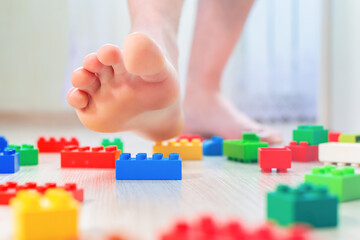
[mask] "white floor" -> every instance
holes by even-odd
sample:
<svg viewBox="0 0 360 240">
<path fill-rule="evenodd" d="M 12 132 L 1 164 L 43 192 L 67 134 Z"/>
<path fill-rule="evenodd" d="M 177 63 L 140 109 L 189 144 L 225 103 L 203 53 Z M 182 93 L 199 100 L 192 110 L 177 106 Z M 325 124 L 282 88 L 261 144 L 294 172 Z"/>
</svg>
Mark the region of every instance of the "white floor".
<svg viewBox="0 0 360 240">
<path fill-rule="evenodd" d="M 183 162 L 183 181 L 115 181 L 114 170 L 60 169 L 59 154 L 41 154 L 39 165 L 34 167 L 22 167 L 19 173 L 11 175 L 0 175 L 0 183 L 11 180 L 22 182 L 33 181 L 40 183 L 55 182 L 62 184 L 68 182 L 75 182 L 85 189 L 85 200 L 81 210 L 80 221 L 80 228 L 82 236 L 102 236 L 113 232 L 121 233 L 136 239 L 155 239 L 161 231 L 168 229 L 177 218 L 184 217 L 191 219 L 195 218 L 202 213 L 212 213 L 222 219 L 235 216 L 241 219 L 252 228 L 265 221 L 265 194 L 274 189 L 277 184 L 281 183 L 296 185 L 302 182 L 304 173 L 309 172 L 312 166 L 320 163 L 294 163 L 292 168 L 288 173 L 278 174 L 262 174 L 257 164 L 243 164 L 229 161 L 224 158 L 217 157 L 213 158 L 205 157 L 202 162 Z M 120 136 L 125 143 L 125 151 L 134 154 L 140 152 L 151 153 L 152 143 L 137 137 L 129 133 L 113 134 L 103 134 L 95 133 L 86 129 L 79 124 L 71 124 L 46 121 L 37 124 L 21 121 L 7 121 L 0 118 L 0 134 L 5 135 L 10 142 L 16 144 L 28 143 L 35 144 L 36 140 L 40 135 L 50 136 L 77 136 L 82 145 L 98 145 L 103 137 L 109 137 Z M 360 222 L 360 200 L 341 204 L 339 214 L 339 227 L 331 229 L 314 230 L 314 236 L 318 239 L 356 239 Z M 12 224 L 10 208 L 6 206 L 0 206 L 0 239 L 11 239 Z M 284 131 L 286 142 L 290 141 L 293 125 L 284 125 L 278 127 Z"/>
</svg>

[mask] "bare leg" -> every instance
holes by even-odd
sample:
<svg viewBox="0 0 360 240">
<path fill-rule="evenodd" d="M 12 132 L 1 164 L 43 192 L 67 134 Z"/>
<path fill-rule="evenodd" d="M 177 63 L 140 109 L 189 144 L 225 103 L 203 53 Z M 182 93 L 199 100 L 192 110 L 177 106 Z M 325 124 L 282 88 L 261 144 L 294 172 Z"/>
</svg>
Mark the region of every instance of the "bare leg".
<svg viewBox="0 0 360 240">
<path fill-rule="evenodd" d="M 276 131 L 257 123 L 242 113 L 220 93 L 220 84 L 223 71 L 237 41 L 242 31 L 248 14 L 253 4 L 253 0 L 199 0 L 198 12 L 190 61 L 189 63 L 187 85 L 185 101 L 185 133 L 199 134 L 218 135 L 227 138 L 240 138 L 242 131 L 255 131 L 265 140 L 271 143 L 282 142 L 282 135 Z"/>
</svg>

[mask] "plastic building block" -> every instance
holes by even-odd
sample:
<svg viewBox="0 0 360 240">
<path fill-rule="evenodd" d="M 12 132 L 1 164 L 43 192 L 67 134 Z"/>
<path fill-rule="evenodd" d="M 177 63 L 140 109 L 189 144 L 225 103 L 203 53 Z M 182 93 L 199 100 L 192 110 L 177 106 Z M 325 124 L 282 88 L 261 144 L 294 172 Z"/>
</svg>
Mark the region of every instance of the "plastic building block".
<svg viewBox="0 0 360 240">
<path fill-rule="evenodd" d="M 170 152 L 171 153 L 179 153 L 179 155 L 182 159 L 183 160 L 201 160 L 202 158 L 202 142 L 198 139 L 193 139 L 190 143 L 187 139 L 183 139 L 179 141 L 181 142 L 171 141 L 170 141 L 166 144 L 162 142 L 156 142 L 154 146 L 153 147 L 153 153 L 163 153 L 164 158 L 165 157 L 169 157 Z"/>
<path fill-rule="evenodd" d="M 318 145 L 310 145 L 306 142 L 300 142 L 299 145 L 296 141 L 292 141 L 288 146 L 284 146 L 292 151 L 292 160 L 298 162 L 307 162 L 318 161 Z"/>
<path fill-rule="evenodd" d="M 348 143 L 332 142 L 330 143 L 324 143 L 319 145 L 319 161 L 323 162 L 326 164 L 332 164 L 340 166 L 343 166 L 351 164 L 353 166 L 360 166 L 360 144 L 358 143 Z"/>
<path fill-rule="evenodd" d="M 101 145 L 105 147 L 110 146 L 117 146 L 117 148 L 121 150 L 122 153 L 123 151 L 123 145 L 124 145 L 121 139 L 119 138 L 114 138 L 114 140 L 112 141 L 109 140 L 104 138 L 101 143 Z"/>
<path fill-rule="evenodd" d="M 204 140 L 203 145 L 203 155 L 206 156 L 222 156 L 223 154 L 223 138 L 216 136 L 214 136 L 210 139 Z"/>
<path fill-rule="evenodd" d="M 61 167 L 64 168 L 115 168 L 115 161 L 120 157 L 121 151 L 115 146 L 109 146 L 104 148 L 103 146 L 99 146 L 91 148 L 91 151 L 89 146 L 80 147 L 72 146 L 66 146 L 61 152 Z"/>
<path fill-rule="evenodd" d="M 314 227 L 332 227 L 337 225 L 338 211 L 338 197 L 329 194 L 325 186 L 314 186 L 308 183 L 304 183 L 296 188 L 291 188 L 285 185 L 279 185 L 275 192 L 271 192 L 267 194 L 267 216 L 269 220 L 276 222 L 281 225 L 290 225 L 294 223 L 303 223 L 312 225 Z"/>
<path fill-rule="evenodd" d="M 5 137 L 0 135 L 0 152 L 2 152 L 8 145 L 8 143 Z"/>
<path fill-rule="evenodd" d="M 26 190 L 19 191 L 19 192 L 15 198 L 11 199 L 10 204 L 12 208 L 14 219 L 14 238 L 21 240 L 32 239 L 37 240 L 60 239 L 75 239 L 78 234 L 78 219 L 79 203 L 67 192 L 63 189 L 48 189 L 43 196 L 36 191 Z"/>
<path fill-rule="evenodd" d="M 180 142 L 180 140 L 185 139 L 186 139 L 190 142 L 194 139 L 200 139 L 201 142 L 205 141 L 204 140 L 202 136 L 198 135 L 181 135 L 175 140 L 178 142 Z"/>
<path fill-rule="evenodd" d="M 223 154 L 230 160 L 238 161 L 248 163 L 253 163 L 257 162 L 258 158 L 258 148 L 263 148 L 268 147 L 268 143 L 264 142 L 261 142 L 259 137 L 254 133 L 243 133 L 242 140 L 224 140 L 223 145 Z"/>
<path fill-rule="evenodd" d="M 18 171 L 19 171 L 20 165 L 20 156 L 18 152 L 17 154 L 15 149 L 6 149 L 2 152 L 0 152 L 0 174 L 5 174 L 14 173 Z"/>
<path fill-rule="evenodd" d="M 34 149 L 34 145 L 24 144 L 22 146 L 16 145 L 9 145 L 8 148 L 15 149 L 20 155 L 20 166 L 38 165 L 38 149 Z"/>
<path fill-rule="evenodd" d="M 130 153 L 124 153 L 120 155 L 120 159 L 116 161 L 116 179 L 119 180 L 182 180 L 182 162 L 180 157 L 178 153 L 170 153 L 168 158 L 163 158 L 163 153 L 154 153 L 151 158 L 147 158 L 147 153 L 138 153 L 135 158 L 131 158 Z"/>
<path fill-rule="evenodd" d="M 331 142 L 339 142 L 339 137 L 341 134 L 341 132 L 331 131 L 329 131 L 328 134 L 328 141 Z"/>
<path fill-rule="evenodd" d="M 299 143 L 300 142 L 304 141 L 309 143 L 309 145 L 317 145 L 321 143 L 328 142 L 328 130 L 324 129 L 323 126 L 302 125 L 299 125 L 297 129 L 293 130 L 293 140 Z"/>
<path fill-rule="evenodd" d="M 314 185 L 319 185 L 327 187 L 329 192 L 330 193 L 338 197 L 340 203 L 341 202 L 348 201 L 358 199 L 360 198 L 360 174 L 355 174 L 354 168 L 350 167 L 345 167 L 337 170 L 335 166 L 327 166 L 323 167 L 312 167 L 312 173 L 305 175 L 305 182 L 308 182 Z"/>
<path fill-rule="evenodd" d="M 47 141 L 44 137 L 40 137 L 37 141 L 37 149 L 38 147 L 40 153 L 58 153 L 62 150 L 63 150 L 65 146 L 79 146 L 79 141 L 77 140 L 78 139 L 73 137 L 69 140 L 67 140 L 63 137 L 61 137 L 60 140 L 56 140 L 54 137 L 50 137 L 49 141 L 48 139 Z"/>
<path fill-rule="evenodd" d="M 174 227 L 173 227 L 168 231 L 162 234 L 159 239 L 162 240 L 205 240 L 209 239 L 214 240 L 296 240 L 309 240 L 309 229 L 308 227 L 296 225 L 288 229 L 281 229 L 271 224 L 261 225 L 250 230 L 249 227 L 236 220 L 231 220 L 224 223 L 220 223 L 210 216 L 203 216 L 193 224 L 182 220 L 176 222 Z"/>
<path fill-rule="evenodd" d="M 290 149 L 286 148 L 258 148 L 258 162 L 262 172 L 267 172 L 267 173 L 272 171 L 272 169 L 276 169 L 279 172 L 287 172 L 287 168 L 291 168 L 291 164 L 292 154 Z"/>
<path fill-rule="evenodd" d="M 338 142 L 349 143 L 359 143 L 360 141 L 360 135 L 350 134 L 340 134 L 339 139 L 338 137 Z"/>
<path fill-rule="evenodd" d="M 17 192 L 21 190 L 26 190 L 28 189 L 35 190 L 43 195 L 47 189 L 54 188 L 60 188 L 64 189 L 70 193 L 71 193 L 74 198 L 79 201 L 82 202 L 84 198 L 84 193 L 83 189 L 77 188 L 76 183 L 67 183 L 63 186 L 59 186 L 58 187 L 56 183 L 46 183 L 43 185 L 37 185 L 37 183 L 32 182 L 28 182 L 22 185 L 20 185 L 16 182 L 7 182 L 4 184 L 0 184 L 0 205 L 5 205 L 9 204 L 10 199 L 16 196 Z"/>
</svg>

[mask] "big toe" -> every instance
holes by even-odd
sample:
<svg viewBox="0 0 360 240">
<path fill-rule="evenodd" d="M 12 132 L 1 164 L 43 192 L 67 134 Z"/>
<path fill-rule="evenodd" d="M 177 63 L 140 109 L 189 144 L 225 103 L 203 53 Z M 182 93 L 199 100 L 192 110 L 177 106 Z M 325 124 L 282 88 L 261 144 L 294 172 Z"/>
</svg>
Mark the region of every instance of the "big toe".
<svg viewBox="0 0 360 240">
<path fill-rule="evenodd" d="M 260 136 L 261 140 L 269 143 L 270 144 L 280 144 L 283 142 L 283 138 L 282 133 L 270 127 L 266 126 L 261 126 L 260 128 L 256 130 L 256 133 Z"/>
</svg>

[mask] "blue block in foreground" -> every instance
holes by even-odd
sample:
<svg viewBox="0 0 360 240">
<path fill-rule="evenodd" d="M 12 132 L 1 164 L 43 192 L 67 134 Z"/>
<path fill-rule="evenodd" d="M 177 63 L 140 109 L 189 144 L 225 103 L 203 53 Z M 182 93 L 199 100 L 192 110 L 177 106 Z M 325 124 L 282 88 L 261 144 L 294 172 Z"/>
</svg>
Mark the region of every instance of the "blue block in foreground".
<svg viewBox="0 0 360 240">
<path fill-rule="evenodd" d="M 152 158 L 147 158 L 147 153 L 138 153 L 135 158 L 131 158 L 131 153 L 122 153 L 119 158 L 116 162 L 116 179 L 119 180 L 182 180 L 182 162 L 180 157 L 178 153 L 170 153 L 168 158 L 163 158 L 163 153 L 154 153 Z"/>
<path fill-rule="evenodd" d="M 15 149 L 6 149 L 2 152 L 0 152 L 0 174 L 5 174 L 14 173 L 18 171 L 19 171 L 20 165 L 20 158 L 19 153 L 17 153 Z"/>
<path fill-rule="evenodd" d="M 203 155 L 206 156 L 222 156 L 223 154 L 223 138 L 216 136 L 211 137 L 213 138 L 203 141 Z"/>
<path fill-rule="evenodd" d="M 4 150 L 8 145 L 8 143 L 5 137 L 0 135 L 0 152 L 4 151 Z"/>
</svg>

